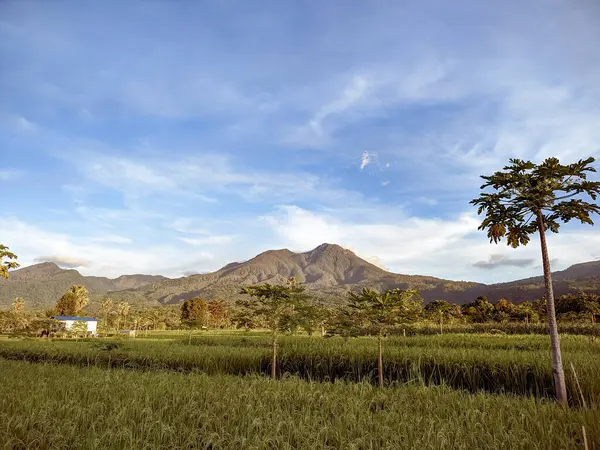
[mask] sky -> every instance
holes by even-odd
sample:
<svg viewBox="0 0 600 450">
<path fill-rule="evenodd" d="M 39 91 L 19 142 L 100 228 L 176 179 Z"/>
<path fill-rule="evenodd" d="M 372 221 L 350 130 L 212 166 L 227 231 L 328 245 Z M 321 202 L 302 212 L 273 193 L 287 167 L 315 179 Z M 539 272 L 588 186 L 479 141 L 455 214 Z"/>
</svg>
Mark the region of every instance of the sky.
<svg viewBox="0 0 600 450">
<path fill-rule="evenodd" d="M 392 272 L 493 283 L 541 274 L 538 239 L 519 249 L 493 244 L 477 228 L 481 220 L 469 201 L 480 194 L 481 176 L 499 170 L 513 157 L 539 162 L 553 155 L 565 163 L 600 154 L 600 6 L 596 0 L 418 1 L 347 0 L 309 1 L 30 1 L 4 1 L 0 5 L 0 242 L 14 250 L 23 266 L 49 260 L 87 275 L 118 276 L 125 273 L 161 274 L 173 277 L 213 271 L 230 262 L 246 260 L 263 251 L 280 248 L 306 252 L 324 242 L 336 243 Z M 548 240 L 554 270 L 600 258 L 599 228 L 569 224 Z"/>
</svg>

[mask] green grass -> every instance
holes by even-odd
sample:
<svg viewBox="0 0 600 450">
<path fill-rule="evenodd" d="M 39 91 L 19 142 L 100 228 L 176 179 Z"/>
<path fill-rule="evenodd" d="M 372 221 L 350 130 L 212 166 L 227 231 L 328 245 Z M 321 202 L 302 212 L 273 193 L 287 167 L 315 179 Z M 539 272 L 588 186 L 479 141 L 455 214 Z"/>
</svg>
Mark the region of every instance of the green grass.
<svg viewBox="0 0 600 450">
<path fill-rule="evenodd" d="M 406 386 L 381 390 L 364 383 L 308 383 L 293 377 L 276 382 L 263 377 L 214 376 L 165 372 L 141 372 L 0 360 L 0 447 L 6 449 L 160 449 L 360 449 L 582 449 L 582 425 L 586 427 L 590 448 L 600 449 L 600 411 L 596 409 L 581 410 L 564 408 L 552 402 L 495 395 L 471 395 L 439 387 Z"/>
<path fill-rule="evenodd" d="M 387 384 L 421 383 L 427 385 L 443 385 L 472 392 L 480 391 L 540 397 L 552 397 L 554 391 L 548 338 L 544 336 L 440 335 L 387 339 L 384 348 L 384 376 Z M 133 369 L 146 371 L 167 370 L 182 372 L 201 372 L 214 375 L 228 374 L 233 375 L 266 374 L 270 372 L 270 348 L 267 336 L 212 336 L 202 335 L 191 339 L 180 336 L 171 340 L 120 340 L 121 347 L 113 350 L 104 350 L 101 344 L 113 341 L 95 340 L 86 342 L 29 340 L 11 340 L 0 342 L 0 358 L 41 362 L 65 363 L 75 365 Z M 345 343 L 341 338 L 326 339 L 302 337 L 285 337 L 281 340 L 279 363 L 281 376 L 294 375 L 310 381 L 342 380 L 356 382 L 374 382 L 376 377 L 376 344 L 372 338 L 352 339 Z M 572 404 L 581 404 L 569 364 L 575 366 L 587 404 L 600 405 L 600 341 L 580 336 L 564 336 L 563 341 L 564 356 L 568 387 Z"/>
</svg>

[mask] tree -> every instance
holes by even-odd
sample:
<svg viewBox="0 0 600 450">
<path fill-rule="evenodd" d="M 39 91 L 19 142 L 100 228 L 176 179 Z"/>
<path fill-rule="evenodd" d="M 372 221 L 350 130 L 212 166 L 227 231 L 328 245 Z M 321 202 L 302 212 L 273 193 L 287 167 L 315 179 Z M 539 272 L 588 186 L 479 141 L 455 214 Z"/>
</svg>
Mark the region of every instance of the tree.
<svg viewBox="0 0 600 450">
<path fill-rule="evenodd" d="M 349 292 L 349 307 L 357 311 L 367 326 L 370 333 L 377 336 L 378 344 L 378 379 L 380 388 L 384 386 L 383 375 L 382 346 L 382 340 L 384 336 L 392 326 L 396 325 L 416 319 L 422 310 L 422 301 L 417 290 L 413 289 L 404 290 L 398 289 L 393 289 L 380 293 L 374 290 L 365 287 L 361 292 L 357 293 Z"/>
<path fill-rule="evenodd" d="M 591 319 L 593 325 L 595 322 L 595 316 L 600 313 L 600 298 L 596 295 L 583 292 L 579 292 L 578 294 L 566 294 L 559 297 L 556 302 L 556 310 L 558 314 L 574 313 L 581 316 Z"/>
<path fill-rule="evenodd" d="M 492 188 L 495 192 L 489 193 L 484 192 L 470 202 L 478 207 L 478 214 L 485 213 L 485 217 L 480 226 L 479 230 L 486 230 L 491 242 L 497 243 L 505 237 L 508 244 L 514 248 L 528 244 L 531 234 L 539 233 L 546 292 L 548 327 L 551 342 L 553 372 L 558 402 L 567 403 L 566 385 L 556 318 L 550 263 L 546 239 L 546 231 L 558 232 L 561 224 L 576 219 L 582 223 L 593 225 L 590 215 L 594 213 L 600 213 L 600 206 L 585 201 L 580 197 L 588 195 L 594 202 L 600 192 L 600 182 L 587 181 L 587 173 L 596 171 L 591 165 L 595 160 L 590 158 L 562 166 L 557 158 L 548 158 L 538 166 L 530 161 L 511 159 L 509 165 L 490 176 L 482 176 L 485 182 L 480 189 Z"/>
<path fill-rule="evenodd" d="M 192 325 L 201 326 L 207 326 L 210 318 L 209 308 L 207 302 L 201 298 L 192 298 L 185 301 L 184 302 L 181 307 L 181 320 L 187 322 Z"/>
<path fill-rule="evenodd" d="M 492 316 L 494 310 L 494 306 L 489 302 L 486 296 L 480 296 L 474 301 L 466 304 L 462 306 L 463 313 L 470 317 L 474 321 L 480 323 L 484 323 L 490 320 Z"/>
<path fill-rule="evenodd" d="M 56 305 L 55 309 L 56 315 L 77 316 L 83 308 L 88 304 L 89 300 L 88 292 L 85 286 L 81 285 L 73 285 L 59 300 Z"/>
<path fill-rule="evenodd" d="M 299 321 L 298 323 L 300 327 L 306 331 L 309 336 L 312 336 L 315 329 L 320 329 L 322 338 L 325 334 L 325 325 L 329 320 L 331 318 L 332 312 L 322 305 L 306 304 L 298 308 Z"/>
<path fill-rule="evenodd" d="M 530 321 L 537 321 L 539 318 L 538 312 L 535 309 L 532 302 L 527 301 L 522 303 L 515 306 L 514 310 L 514 314 L 518 316 L 519 319 L 524 319 L 527 325 L 529 325 Z"/>
<path fill-rule="evenodd" d="M 291 277 L 286 285 L 272 285 L 268 283 L 260 285 L 245 287 L 239 293 L 249 295 L 250 300 L 240 300 L 236 303 L 246 310 L 254 313 L 254 315 L 264 319 L 266 325 L 270 330 L 272 334 L 272 354 L 271 375 L 274 380 L 277 375 L 277 345 L 279 332 L 285 330 L 291 319 L 298 314 L 296 309 L 307 299 L 304 293 L 304 287 L 299 283 L 295 277 Z"/>
<path fill-rule="evenodd" d="M 210 317 L 210 322 L 211 326 L 218 327 L 225 327 L 229 314 L 229 310 L 226 304 L 223 300 L 213 300 L 208 303 L 208 310 Z"/>
<path fill-rule="evenodd" d="M 13 253 L 9 251 L 9 248 L 1 244 L 0 245 L 0 276 L 7 279 L 9 276 L 9 270 L 17 268 L 20 266 L 15 260 L 19 258 Z"/>
<path fill-rule="evenodd" d="M 494 314 L 496 322 L 506 323 L 511 318 L 515 311 L 515 305 L 505 298 L 501 298 L 499 301 L 494 304 Z"/>
<path fill-rule="evenodd" d="M 117 306 L 117 330 L 121 329 L 120 328 L 121 320 L 122 317 L 124 319 L 125 327 L 127 324 L 127 317 L 129 313 L 130 308 L 130 304 L 127 302 L 120 302 Z"/>
<path fill-rule="evenodd" d="M 100 309 L 102 315 L 104 319 L 104 326 L 107 331 L 108 329 L 108 319 L 109 315 L 112 310 L 113 306 L 113 302 L 112 299 L 104 299 L 102 303 Z"/>
<path fill-rule="evenodd" d="M 460 317 L 461 313 L 460 306 L 448 302 L 444 300 L 434 300 L 425 306 L 425 311 L 431 319 L 435 320 L 440 326 L 440 334 L 444 333 L 443 332 L 443 324 L 451 320 L 456 317 Z"/>
</svg>

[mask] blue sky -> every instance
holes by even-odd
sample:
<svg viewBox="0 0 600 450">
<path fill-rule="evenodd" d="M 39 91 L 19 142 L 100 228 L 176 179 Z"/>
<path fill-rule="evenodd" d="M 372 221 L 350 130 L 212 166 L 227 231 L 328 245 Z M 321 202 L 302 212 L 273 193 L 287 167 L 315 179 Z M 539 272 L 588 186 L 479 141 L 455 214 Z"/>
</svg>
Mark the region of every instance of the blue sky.
<svg viewBox="0 0 600 450">
<path fill-rule="evenodd" d="M 214 270 L 233 260 L 244 260 L 273 247 L 305 252 L 323 242 L 335 242 L 391 271 L 492 283 L 539 274 L 538 242 L 517 250 L 489 244 L 468 201 L 478 195 L 479 175 L 491 173 L 515 157 L 538 161 L 553 155 L 566 162 L 600 154 L 600 6 L 595 0 L 565 1 L 345 1 L 74 2 L 2 2 L 0 9 L 0 180 L 4 194 L 0 211 L 0 240 L 18 254 L 23 265 L 51 259 L 86 274 L 117 276 L 123 273 L 158 273 L 174 276 Z M 548 242 L 556 270 L 600 257 L 600 234 L 596 228 L 570 225 Z"/>
</svg>

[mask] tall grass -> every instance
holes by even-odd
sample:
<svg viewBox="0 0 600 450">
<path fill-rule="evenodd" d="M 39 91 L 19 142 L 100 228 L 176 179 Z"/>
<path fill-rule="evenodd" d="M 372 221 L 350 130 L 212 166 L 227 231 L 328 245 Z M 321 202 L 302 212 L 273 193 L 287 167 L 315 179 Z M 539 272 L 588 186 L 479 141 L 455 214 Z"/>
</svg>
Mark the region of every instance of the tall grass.
<svg viewBox="0 0 600 450">
<path fill-rule="evenodd" d="M 141 372 L 40 364 L 0 360 L 0 446 L 5 449 L 191 449 L 395 449 L 582 449 L 582 425 L 586 428 L 591 448 L 600 449 L 600 413 L 599 409 L 577 410 L 564 408 L 552 402 L 493 395 L 469 395 L 439 387 L 407 386 L 381 390 L 364 383 L 308 383 L 292 378 L 275 382 L 263 377 L 247 377 L 186 375 L 169 372 Z"/>
<path fill-rule="evenodd" d="M 482 391 L 541 397 L 553 397 L 554 389 L 547 336 L 495 336 L 453 335 L 449 336 L 426 336 L 388 340 L 384 348 L 384 377 L 388 385 L 419 382 L 429 385 L 444 385 L 473 392 Z M 102 347 L 107 341 L 78 342 L 42 341 L 7 341 L 0 343 L 0 357 L 28 361 L 65 363 L 77 365 L 148 370 L 166 370 L 238 375 L 267 374 L 270 370 L 270 351 L 266 337 L 208 336 L 176 341 L 121 341 L 119 349 L 107 350 Z M 377 347 L 372 338 L 362 338 L 350 340 L 288 337 L 281 341 L 279 363 L 281 376 L 292 375 L 314 381 L 341 380 L 359 382 L 374 382 L 376 375 Z M 600 406 L 600 342 L 583 337 L 564 337 L 564 363 L 575 365 L 586 403 Z M 567 377 L 573 405 L 580 403 L 573 376 L 569 370 Z"/>
</svg>

